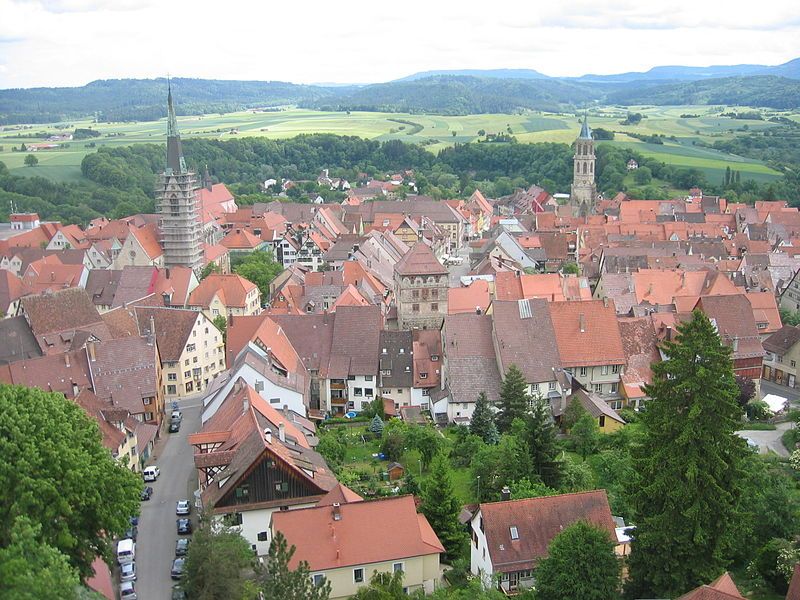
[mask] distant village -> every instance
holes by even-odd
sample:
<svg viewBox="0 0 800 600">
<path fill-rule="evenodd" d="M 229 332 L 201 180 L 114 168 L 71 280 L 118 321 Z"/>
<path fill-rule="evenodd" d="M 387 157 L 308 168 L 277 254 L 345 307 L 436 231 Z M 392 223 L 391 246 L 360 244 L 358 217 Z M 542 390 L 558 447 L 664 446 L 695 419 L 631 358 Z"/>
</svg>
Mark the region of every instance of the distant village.
<svg viewBox="0 0 800 600">
<path fill-rule="evenodd" d="M 601 198 L 596 191 L 594 143 L 586 120 L 576 142 L 574 185 L 566 199 L 536 186 L 496 199 L 476 191 L 466 200 L 436 200 L 420 195 L 397 196 L 400 184 L 413 189 L 414 171 L 387 173 L 383 180 L 344 181 L 323 170 L 317 184 L 347 194 L 341 203 L 278 200 L 240 207 L 225 185 L 186 168 L 171 99 L 166 166 L 156 185 L 156 213 L 94 220 L 85 227 L 41 220 L 36 213 L 13 212 L 0 234 L 0 381 L 64 394 L 98 422 L 106 448 L 137 473 L 148 467 L 167 434 L 172 404 L 190 400 L 201 403 L 200 429 L 187 433 L 198 485 L 192 504 L 236 524 L 257 555 L 264 557 L 277 530 L 297 549 L 296 560 L 307 560 L 313 577 L 332 582 L 331 598 L 347 598 L 369 582 L 367 564 L 405 572 L 408 590 L 437 588 L 443 544 L 408 494 L 368 501 L 340 481 L 316 448 L 325 420 L 353 417 L 381 402 L 385 416 L 412 424 L 469 425 L 481 391 L 492 406 L 499 401 L 503 379 L 513 364 L 523 373 L 529 395 L 546 401 L 556 424 L 563 418 L 569 401 L 576 397 L 604 433 L 626 426 L 620 410 L 644 407 L 662 344 L 697 310 L 707 315 L 732 354 L 735 375 L 796 390 L 800 329 L 782 323 L 780 311 L 800 311 L 800 212 L 783 202 L 732 203 L 694 188 L 688 196 L 666 201 Z M 522 590 L 552 537 L 572 523 L 585 519 L 609 531 L 621 558 L 629 552 L 625 523 L 613 516 L 605 490 L 464 506 L 461 519 L 471 538 L 470 570 L 477 578 L 497 575 L 504 592 Z M 232 264 L 258 251 L 268 251 L 283 269 L 266 290 L 232 271 Z M 263 188 L 288 190 L 294 182 L 267 180 Z"/>
</svg>

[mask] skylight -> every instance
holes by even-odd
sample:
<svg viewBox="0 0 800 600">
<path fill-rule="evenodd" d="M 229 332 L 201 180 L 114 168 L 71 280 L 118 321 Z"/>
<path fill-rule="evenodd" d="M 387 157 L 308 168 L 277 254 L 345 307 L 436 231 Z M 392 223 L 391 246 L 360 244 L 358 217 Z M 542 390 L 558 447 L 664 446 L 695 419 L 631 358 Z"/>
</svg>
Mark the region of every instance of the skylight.
<svg viewBox="0 0 800 600">
<path fill-rule="evenodd" d="M 518 530 L 516 526 L 511 526 L 510 529 L 511 540 L 517 540 L 519 539 L 519 535 Z"/>
</svg>

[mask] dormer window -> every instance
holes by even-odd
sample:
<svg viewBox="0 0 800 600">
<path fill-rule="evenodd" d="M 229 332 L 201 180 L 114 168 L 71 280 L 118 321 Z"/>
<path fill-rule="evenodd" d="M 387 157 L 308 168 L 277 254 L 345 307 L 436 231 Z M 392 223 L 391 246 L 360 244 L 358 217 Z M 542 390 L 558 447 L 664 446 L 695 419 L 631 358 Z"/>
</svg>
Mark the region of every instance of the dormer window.
<svg viewBox="0 0 800 600">
<path fill-rule="evenodd" d="M 436 362 L 439 360 L 439 356 L 435 354 L 432 354 L 430 358 L 432 362 Z"/>
<path fill-rule="evenodd" d="M 418 375 L 420 375 L 420 379 L 427 379 L 428 374 L 426 373 L 428 372 L 422 372 Z"/>
</svg>

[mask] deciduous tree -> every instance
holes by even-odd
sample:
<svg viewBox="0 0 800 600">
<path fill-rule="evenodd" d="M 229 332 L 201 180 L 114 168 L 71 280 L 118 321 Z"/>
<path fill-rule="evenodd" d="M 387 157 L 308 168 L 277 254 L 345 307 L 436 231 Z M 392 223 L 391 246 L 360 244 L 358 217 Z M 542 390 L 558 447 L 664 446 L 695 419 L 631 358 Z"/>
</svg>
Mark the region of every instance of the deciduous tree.
<svg viewBox="0 0 800 600">
<path fill-rule="evenodd" d="M 645 391 L 651 398 L 641 420 L 644 430 L 642 444 L 633 448 L 635 476 L 630 493 L 637 526 L 630 559 L 630 579 L 625 592 L 630 597 L 673 597 L 714 579 L 728 564 L 731 552 L 730 544 L 743 484 L 742 462 L 747 452 L 743 440 L 733 434 L 740 423 L 741 409 L 728 346 L 723 345 L 715 328 L 703 313 L 695 310 L 691 320 L 679 326 L 677 339 L 661 346 L 668 360 L 653 365 L 654 379 Z"/>
<path fill-rule="evenodd" d="M 577 451 L 584 460 L 590 455 L 596 452 L 598 446 L 600 433 L 598 424 L 594 417 L 587 412 L 585 410 L 572 427 L 570 432 Z"/>
<path fill-rule="evenodd" d="M 67 556 L 71 564 L 84 579 L 92 574 L 91 565 L 97 555 L 111 555 L 112 537 L 122 535 L 129 526 L 129 517 L 138 513 L 142 483 L 140 477 L 115 460 L 103 445 L 97 424 L 76 404 L 66 399 L 63 395 L 20 386 L 0 385 L 0 482 L 0 522 L 7 525 L 0 528 L 0 548 L 7 548 L 12 542 L 10 525 L 18 515 L 25 515 L 39 540 Z"/>
<path fill-rule="evenodd" d="M 258 286 L 263 302 L 270 297 L 270 292 L 269 285 L 275 277 L 282 272 L 283 266 L 279 263 L 275 261 L 271 252 L 263 251 L 255 251 L 248 255 L 243 261 L 236 265 L 234 272 Z"/>
<path fill-rule="evenodd" d="M 580 520 L 566 528 L 553 539 L 548 548 L 548 556 L 541 560 L 536 570 L 537 596 L 551 600 L 611 600 L 619 598 L 620 564 L 614 553 L 614 544 L 608 532 Z"/>
</svg>

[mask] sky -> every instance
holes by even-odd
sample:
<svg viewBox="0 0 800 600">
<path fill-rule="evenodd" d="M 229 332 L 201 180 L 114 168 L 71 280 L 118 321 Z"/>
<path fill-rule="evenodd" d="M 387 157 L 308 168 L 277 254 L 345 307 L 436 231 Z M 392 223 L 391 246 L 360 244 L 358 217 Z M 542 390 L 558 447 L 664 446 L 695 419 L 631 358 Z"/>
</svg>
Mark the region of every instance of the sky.
<svg viewBox="0 0 800 600">
<path fill-rule="evenodd" d="M 436 0 L 394 2 L 351 0 L 224 0 L 0 0 L 0 88 L 83 85 L 95 79 L 177 77 L 290 81 L 296 83 L 367 83 L 388 81 L 420 71 L 442 69 L 529 68 L 554 76 L 577 76 L 588 73 L 603 74 L 646 70 L 657 65 L 779 64 L 800 56 L 800 15 L 795 0 L 762 0 L 756 3 L 703 0 L 494 0 L 487 2 Z"/>
</svg>

